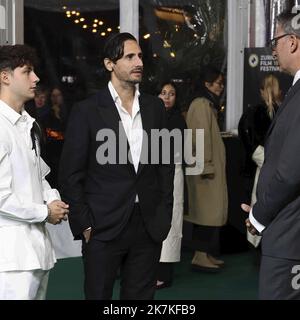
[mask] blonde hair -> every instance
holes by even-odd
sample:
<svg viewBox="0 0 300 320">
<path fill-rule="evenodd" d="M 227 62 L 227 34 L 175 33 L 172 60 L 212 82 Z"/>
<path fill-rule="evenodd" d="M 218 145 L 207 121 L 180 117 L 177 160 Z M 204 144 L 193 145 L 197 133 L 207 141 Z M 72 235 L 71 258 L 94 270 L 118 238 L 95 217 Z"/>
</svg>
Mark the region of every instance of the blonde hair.
<svg viewBox="0 0 300 320">
<path fill-rule="evenodd" d="M 269 74 L 263 79 L 261 87 L 261 95 L 263 99 L 267 106 L 269 116 L 272 119 L 275 113 L 274 106 L 278 106 L 281 104 L 282 100 L 282 93 L 280 89 L 279 82 L 277 78 L 277 77 L 272 74 Z"/>
</svg>

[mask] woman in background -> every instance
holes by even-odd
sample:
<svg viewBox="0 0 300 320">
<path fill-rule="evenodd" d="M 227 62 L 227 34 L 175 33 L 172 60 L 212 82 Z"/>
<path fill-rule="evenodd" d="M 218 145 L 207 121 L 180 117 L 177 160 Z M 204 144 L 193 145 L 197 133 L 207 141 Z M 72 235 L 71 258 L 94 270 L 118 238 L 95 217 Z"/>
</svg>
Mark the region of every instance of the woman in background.
<svg viewBox="0 0 300 320">
<path fill-rule="evenodd" d="M 204 129 L 204 171 L 199 175 L 190 175 L 186 176 L 188 189 L 189 207 L 188 214 L 183 217 L 187 221 L 193 223 L 193 230 L 192 241 L 195 252 L 192 262 L 192 268 L 197 271 L 212 272 L 218 272 L 223 264 L 222 260 L 217 259 L 220 253 L 220 228 L 226 224 L 228 207 L 227 189 L 225 165 L 225 149 L 218 124 L 217 114 L 220 107 L 220 98 L 224 89 L 224 78 L 221 72 L 211 67 L 207 67 L 200 78 L 198 84 L 200 88 L 190 106 L 187 115 L 186 120 L 188 128 L 193 131 L 193 155 L 195 155 L 195 149 L 196 143 L 195 138 L 197 129 Z"/>
<path fill-rule="evenodd" d="M 47 162 L 51 168 L 50 174 L 47 176 L 47 180 L 52 182 L 59 190 L 60 188 L 58 181 L 58 169 L 64 141 L 64 135 L 67 123 L 68 115 L 68 110 L 65 102 L 65 98 L 62 89 L 56 86 L 50 90 L 50 111 L 44 122 L 46 135 L 45 156 Z M 70 229 L 69 221 L 63 221 L 57 228 L 53 228 L 52 225 L 47 224 L 47 228 L 50 234 L 57 259 L 81 256 L 81 242 L 73 240 L 73 236 Z"/>
<path fill-rule="evenodd" d="M 183 213 L 184 199 L 184 176 L 182 163 L 175 164 L 174 186 L 173 197 L 174 197 L 172 218 L 171 227 L 167 239 L 163 242 L 158 272 L 157 289 L 160 289 L 171 286 L 173 278 L 173 263 L 180 261 L 181 244 L 182 236 Z M 167 113 L 167 130 L 180 129 L 182 136 L 182 141 L 181 146 L 183 149 L 183 143 L 184 131 L 186 128 L 186 124 L 180 110 L 176 104 L 176 97 L 177 91 L 175 86 L 170 80 L 161 86 L 159 97 L 163 100 Z M 178 152 L 183 155 L 183 151 L 177 150 L 174 143 L 175 148 L 171 148 L 174 155 Z M 173 158 L 172 153 L 170 158 Z"/>
<path fill-rule="evenodd" d="M 272 74 L 268 74 L 262 81 L 260 89 L 261 101 L 258 105 L 250 107 L 245 111 L 240 120 L 238 129 L 240 138 L 244 145 L 247 157 L 256 166 L 256 170 L 251 197 L 251 206 L 252 208 L 256 201 L 256 187 L 262 165 L 264 161 L 264 145 L 267 132 L 277 110 L 282 101 L 282 92 L 281 92 L 278 79 Z M 247 231 L 247 240 L 256 247 L 259 245 L 261 237 L 256 235 L 254 236 Z"/>
<path fill-rule="evenodd" d="M 67 117 L 67 109 L 64 102 L 64 97 L 61 89 L 57 87 L 53 87 L 50 93 L 50 109 L 49 113 L 43 122 L 44 127 L 46 135 L 45 157 L 47 163 L 50 167 L 51 171 L 47 179 L 58 189 L 58 168 L 63 145 L 64 141 L 64 132 L 66 127 Z"/>
</svg>

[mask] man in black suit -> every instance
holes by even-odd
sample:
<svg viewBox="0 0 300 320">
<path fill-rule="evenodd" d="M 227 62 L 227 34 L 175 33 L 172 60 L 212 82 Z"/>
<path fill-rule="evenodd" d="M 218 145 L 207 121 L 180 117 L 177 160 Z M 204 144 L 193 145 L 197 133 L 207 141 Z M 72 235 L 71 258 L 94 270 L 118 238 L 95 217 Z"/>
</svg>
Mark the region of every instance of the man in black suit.
<svg viewBox="0 0 300 320">
<path fill-rule="evenodd" d="M 85 299 L 111 299 L 115 280 L 119 269 L 121 277 L 120 299 L 153 299 L 155 290 L 157 268 L 159 260 L 162 241 L 166 238 L 170 227 L 173 201 L 173 186 L 174 166 L 158 161 L 156 165 L 148 162 L 152 151 L 150 139 L 147 144 L 152 129 L 162 130 L 165 126 L 165 111 L 162 101 L 156 97 L 138 92 L 136 85 L 142 81 L 143 66 L 141 50 L 135 38 L 130 33 L 120 33 L 109 38 L 104 47 L 104 67 L 111 74 L 108 86 L 89 99 L 79 103 L 74 107 L 69 120 L 60 166 L 62 193 L 70 204 L 70 224 L 75 239 L 83 239 L 83 258 L 85 274 Z"/>
<path fill-rule="evenodd" d="M 300 269 L 300 80 L 300 27 L 298 23 L 299 17 L 295 14 L 284 12 L 277 17 L 277 25 L 275 38 L 271 40 L 272 53 L 278 60 L 281 70 L 294 76 L 294 81 L 292 86 L 278 110 L 267 134 L 267 139 L 265 143 L 265 161 L 260 173 L 257 189 L 257 202 L 252 209 L 246 223 L 249 231 L 253 234 L 262 233 L 262 255 L 259 282 L 259 299 L 300 299 L 300 293 L 297 273 Z M 248 212 L 251 208 L 242 204 L 243 209 Z"/>
</svg>

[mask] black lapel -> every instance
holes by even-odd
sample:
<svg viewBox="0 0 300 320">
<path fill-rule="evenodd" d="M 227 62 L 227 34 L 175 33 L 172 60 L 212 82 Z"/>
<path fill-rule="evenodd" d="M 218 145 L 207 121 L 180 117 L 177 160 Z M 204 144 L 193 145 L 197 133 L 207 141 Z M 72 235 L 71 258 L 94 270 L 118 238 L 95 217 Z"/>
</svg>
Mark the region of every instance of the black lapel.
<svg viewBox="0 0 300 320">
<path fill-rule="evenodd" d="M 125 137 L 123 140 L 127 139 L 126 140 L 127 148 L 128 152 L 130 152 L 130 148 L 126 134 L 119 114 L 115 104 L 108 88 L 106 88 L 99 93 L 97 98 L 97 107 L 100 114 L 101 119 L 105 122 L 107 128 L 112 129 L 116 134 L 116 139 L 117 143 L 116 147 L 117 155 L 119 155 L 119 148 L 120 142 L 119 135 Z M 127 166 L 131 173 L 135 173 L 134 165 L 129 161 L 127 161 Z M 119 132 L 119 124 L 120 128 L 121 132 Z M 126 156 L 127 160 L 129 158 Z"/>
<path fill-rule="evenodd" d="M 119 123 L 121 120 L 117 109 L 113 100 L 111 96 L 108 88 L 99 92 L 97 102 L 97 107 L 99 112 L 102 119 L 105 123 L 107 127 L 107 128 L 111 128 L 114 132 L 119 133 Z"/>
<path fill-rule="evenodd" d="M 148 103 L 143 94 L 141 94 L 139 98 L 139 103 L 141 116 L 144 135 L 146 134 L 148 139 L 148 143 L 145 142 L 144 137 L 143 138 L 141 156 L 140 161 L 142 161 L 143 163 L 140 162 L 139 165 L 137 174 L 140 174 L 141 171 L 145 165 L 145 159 L 148 163 L 149 162 L 151 158 L 150 152 L 151 146 L 151 131 L 152 125 L 151 127 L 152 119 L 152 110 Z M 142 156 L 142 154 L 146 156 L 143 161 Z"/>
<path fill-rule="evenodd" d="M 281 113 L 282 113 L 286 106 L 293 97 L 300 89 L 300 80 L 298 80 L 289 90 L 286 96 L 285 97 L 284 101 L 283 101 L 275 115 L 275 116 L 271 124 L 267 133 L 266 137 L 267 139 L 270 135 Z"/>
</svg>

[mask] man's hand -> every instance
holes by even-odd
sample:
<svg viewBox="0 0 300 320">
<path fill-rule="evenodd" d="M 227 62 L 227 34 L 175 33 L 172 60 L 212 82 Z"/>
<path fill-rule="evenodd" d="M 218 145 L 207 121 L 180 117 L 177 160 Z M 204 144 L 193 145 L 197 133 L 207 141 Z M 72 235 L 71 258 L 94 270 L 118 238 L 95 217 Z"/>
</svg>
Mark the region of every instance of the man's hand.
<svg viewBox="0 0 300 320">
<path fill-rule="evenodd" d="M 68 207 L 69 209 L 69 205 L 59 200 L 55 200 L 48 204 L 49 211 L 50 209 L 49 214 L 47 219 L 47 223 L 48 222 L 55 225 L 61 223 L 62 220 L 66 220 L 65 221 L 69 218 L 67 216 L 69 212 Z"/>
<path fill-rule="evenodd" d="M 88 243 L 90 239 L 91 233 L 91 228 L 88 229 L 84 231 L 83 232 L 83 233 L 86 243 Z"/>
<path fill-rule="evenodd" d="M 248 217 L 245 221 L 246 226 L 248 231 L 253 235 L 259 235 L 259 233 L 251 223 Z M 248 213 L 250 213 L 251 209 L 252 208 L 248 205 L 244 204 L 241 205 L 242 210 Z"/>
<path fill-rule="evenodd" d="M 242 210 L 248 213 L 250 213 L 251 209 L 251 207 L 250 206 L 245 204 L 241 204 L 241 206 Z"/>
</svg>

